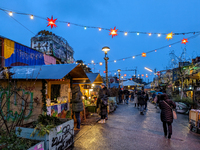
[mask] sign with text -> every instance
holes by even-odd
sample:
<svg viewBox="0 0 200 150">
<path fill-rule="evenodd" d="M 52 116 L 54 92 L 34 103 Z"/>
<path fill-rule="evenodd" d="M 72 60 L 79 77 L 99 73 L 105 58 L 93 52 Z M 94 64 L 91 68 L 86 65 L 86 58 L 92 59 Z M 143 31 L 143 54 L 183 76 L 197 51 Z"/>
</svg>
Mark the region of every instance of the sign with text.
<svg viewBox="0 0 200 150">
<path fill-rule="evenodd" d="M 66 149 L 73 144 L 74 140 L 74 120 L 70 120 L 68 121 L 57 127 L 58 128 L 53 130 L 55 131 L 51 132 L 50 131 L 49 138 L 49 149 L 52 150 L 64 150 Z"/>
</svg>

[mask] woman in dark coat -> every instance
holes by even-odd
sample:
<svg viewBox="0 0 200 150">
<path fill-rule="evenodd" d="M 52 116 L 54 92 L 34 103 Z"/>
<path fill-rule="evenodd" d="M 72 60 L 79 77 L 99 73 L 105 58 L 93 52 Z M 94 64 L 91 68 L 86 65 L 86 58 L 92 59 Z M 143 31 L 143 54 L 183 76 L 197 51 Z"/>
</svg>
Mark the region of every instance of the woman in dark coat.
<svg viewBox="0 0 200 150">
<path fill-rule="evenodd" d="M 72 88 L 72 97 L 71 101 L 72 105 L 73 117 L 75 113 L 75 116 L 77 120 L 77 128 L 76 126 L 75 130 L 79 130 L 80 128 L 81 123 L 80 112 L 83 111 L 82 95 L 81 90 L 80 92 L 80 87 L 78 86 L 76 86 Z"/>
<path fill-rule="evenodd" d="M 138 102 L 140 106 L 140 114 L 143 115 L 144 115 L 143 111 L 144 113 L 144 109 L 145 101 L 144 92 L 140 92 L 142 91 L 138 92 Z"/>
<path fill-rule="evenodd" d="M 168 139 L 170 139 L 172 134 L 172 130 L 173 116 L 172 109 L 175 109 L 176 108 L 176 104 L 171 100 L 167 98 L 169 97 L 165 94 L 161 94 L 159 97 L 159 106 L 161 110 L 161 120 L 163 123 L 163 128 L 165 137 L 167 137 L 167 132 L 168 134 Z M 167 129 L 167 124 L 168 126 L 168 132 Z"/>
<path fill-rule="evenodd" d="M 97 108 L 100 108 L 101 121 L 100 119 L 99 123 L 105 123 L 105 119 L 107 114 L 107 105 L 105 105 L 101 102 L 103 101 L 106 101 L 108 103 L 109 92 L 107 88 L 103 82 L 101 85 L 101 89 L 99 90 L 97 102 Z"/>
</svg>

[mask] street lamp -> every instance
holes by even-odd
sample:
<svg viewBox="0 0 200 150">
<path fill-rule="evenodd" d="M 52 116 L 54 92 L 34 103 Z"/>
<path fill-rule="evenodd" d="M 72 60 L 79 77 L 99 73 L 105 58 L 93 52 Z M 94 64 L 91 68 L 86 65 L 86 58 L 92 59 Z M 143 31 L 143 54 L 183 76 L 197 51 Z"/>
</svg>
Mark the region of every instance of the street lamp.
<svg viewBox="0 0 200 150">
<path fill-rule="evenodd" d="M 108 89 L 108 67 L 107 63 L 109 59 L 107 55 L 107 52 L 110 51 L 110 48 L 106 46 L 102 48 L 102 51 L 104 51 L 105 55 L 104 59 L 105 61 L 106 77 L 106 85 Z"/>
<path fill-rule="evenodd" d="M 119 89 L 120 87 L 120 75 L 121 69 L 116 70 L 118 71 L 119 79 Z"/>
</svg>

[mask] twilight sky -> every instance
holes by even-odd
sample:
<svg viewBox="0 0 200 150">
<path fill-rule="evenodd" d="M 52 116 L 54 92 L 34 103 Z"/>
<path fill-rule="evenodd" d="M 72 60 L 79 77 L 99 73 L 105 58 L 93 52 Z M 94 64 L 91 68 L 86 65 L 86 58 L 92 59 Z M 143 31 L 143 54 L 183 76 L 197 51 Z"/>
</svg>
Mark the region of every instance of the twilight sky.
<svg viewBox="0 0 200 150">
<path fill-rule="evenodd" d="M 160 33 L 179 33 L 200 31 L 200 0 L 137 0 L 1 0 L 0 7 L 1 8 L 18 12 L 27 13 L 47 18 L 52 16 L 60 20 L 88 26 L 95 26 L 105 28 L 113 28 L 116 26 L 117 29 L 125 31 L 135 31 L 153 33 L 153 32 Z M 88 29 L 84 30 L 84 28 L 71 25 L 70 27 L 63 23 L 57 23 L 58 28 L 53 28 L 47 27 L 47 21 L 37 18 L 31 19 L 27 16 L 16 14 L 13 15 L 14 18 L 34 33 L 32 33 L 23 27 L 3 11 L 0 11 L 0 17 L 1 21 L 0 28 L 0 35 L 4 36 L 15 41 L 23 44 L 29 46 L 31 38 L 41 30 L 48 30 L 66 39 L 75 52 L 74 56 L 75 60 L 81 59 L 87 63 L 89 63 L 93 60 L 96 62 L 103 62 L 104 53 L 100 50 L 105 46 L 109 46 L 111 50 L 108 53 L 109 59 L 114 61 L 108 63 L 108 67 L 110 71 L 120 69 L 125 70 L 138 68 L 138 74 L 148 74 L 151 81 L 153 76 L 154 75 L 143 68 L 147 67 L 151 69 L 164 70 L 169 65 L 170 59 L 169 53 L 173 50 L 178 57 L 180 56 L 185 47 L 187 51 L 186 59 L 190 59 L 193 57 L 200 56 L 200 36 L 187 40 L 189 41 L 186 45 L 179 43 L 152 53 L 147 54 L 147 57 L 144 58 L 140 56 L 130 59 L 114 62 L 115 59 L 119 59 L 128 57 L 159 48 L 192 36 L 194 34 L 186 35 L 175 35 L 172 40 L 167 40 L 165 34 L 160 37 L 156 35 L 149 36 L 145 34 L 136 35 L 135 33 L 130 33 L 126 36 L 122 33 L 118 33 L 118 35 L 112 38 L 106 30 L 99 31 L 98 29 Z M 92 71 L 103 73 L 105 67 L 104 66 L 95 65 L 95 70 Z M 133 75 L 135 72 L 127 71 L 121 74 Z M 109 74 L 113 74 L 116 72 L 109 72 Z M 94 66 L 88 66 L 94 69 Z"/>
</svg>

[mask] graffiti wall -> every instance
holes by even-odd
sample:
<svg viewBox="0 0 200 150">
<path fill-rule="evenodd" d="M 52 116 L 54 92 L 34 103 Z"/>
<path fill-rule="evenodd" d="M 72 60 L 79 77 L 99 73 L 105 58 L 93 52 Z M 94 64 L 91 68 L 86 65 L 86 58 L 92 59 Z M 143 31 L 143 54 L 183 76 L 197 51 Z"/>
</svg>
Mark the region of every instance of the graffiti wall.
<svg viewBox="0 0 200 150">
<path fill-rule="evenodd" d="M 9 120 L 13 120 L 21 115 L 25 109 L 25 122 L 23 123 L 26 123 L 34 121 L 37 119 L 38 115 L 42 113 L 42 96 L 41 92 L 42 86 L 42 81 L 35 81 L 37 82 L 31 81 L 19 81 L 16 83 L 16 87 L 18 88 L 14 88 L 13 89 L 14 85 L 8 85 L 8 82 L 4 82 L 2 81 L 0 93 L 0 110 L 3 114 L 5 119 L 9 121 Z"/>
</svg>

